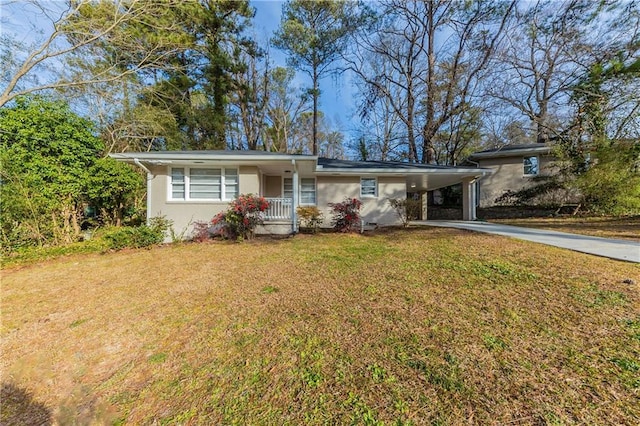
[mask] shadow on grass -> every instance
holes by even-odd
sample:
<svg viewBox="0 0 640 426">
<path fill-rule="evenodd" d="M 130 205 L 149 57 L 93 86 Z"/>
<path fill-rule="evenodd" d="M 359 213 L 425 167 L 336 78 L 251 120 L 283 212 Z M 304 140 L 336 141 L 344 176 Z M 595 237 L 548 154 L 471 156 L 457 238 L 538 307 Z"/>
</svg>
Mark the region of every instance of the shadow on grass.
<svg viewBox="0 0 640 426">
<path fill-rule="evenodd" d="M 0 409 L 0 423 L 4 425 L 52 425 L 52 412 L 42 403 L 35 401 L 30 393 L 14 384 L 2 382 L 0 393 L 1 408 Z"/>
</svg>

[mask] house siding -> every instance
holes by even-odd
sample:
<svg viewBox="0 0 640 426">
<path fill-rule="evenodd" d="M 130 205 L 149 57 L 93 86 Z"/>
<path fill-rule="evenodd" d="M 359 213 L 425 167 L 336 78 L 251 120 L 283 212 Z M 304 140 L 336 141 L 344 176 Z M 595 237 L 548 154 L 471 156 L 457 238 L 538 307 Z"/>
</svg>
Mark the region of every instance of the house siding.
<svg viewBox="0 0 640 426">
<path fill-rule="evenodd" d="M 378 195 L 374 198 L 360 198 L 360 176 L 317 176 L 316 181 L 316 194 L 317 206 L 325 218 L 324 227 L 331 227 L 331 208 L 329 204 L 342 202 L 346 197 L 362 199 L 361 216 L 365 223 L 374 223 L 381 226 L 401 224 L 398 216 L 389 203 L 389 198 L 406 198 L 406 180 L 404 176 L 377 177 Z M 154 176 L 149 183 L 150 208 L 149 217 L 163 216 L 172 221 L 175 233 L 186 238 L 191 235 L 194 222 L 209 221 L 218 213 L 227 210 L 229 201 L 168 201 L 170 166 L 157 166 L 150 169 Z M 257 166 L 239 166 L 239 193 L 244 194 L 261 194 L 268 197 L 281 197 L 281 176 L 261 176 Z M 264 185 L 261 192 L 261 179 Z"/>
<path fill-rule="evenodd" d="M 239 194 L 249 194 L 260 195 L 260 177 L 259 170 L 257 166 L 239 166 Z"/>
<path fill-rule="evenodd" d="M 532 176 L 524 176 L 523 160 L 526 155 L 518 155 L 518 156 L 484 159 L 478 161 L 479 167 L 495 170 L 493 174 L 486 176 L 479 181 L 479 207 L 490 207 L 496 205 L 495 200 L 508 191 L 518 191 L 535 185 L 536 183 Z M 555 172 L 553 167 L 554 161 L 553 157 L 546 155 L 538 155 L 539 161 L 539 176 L 548 176 Z"/>
<path fill-rule="evenodd" d="M 170 167 L 158 166 L 150 169 L 155 177 L 150 181 L 147 194 L 151 197 L 150 202 L 149 217 L 164 216 L 173 222 L 174 233 L 188 238 L 192 231 L 194 222 L 203 221 L 208 222 L 217 214 L 226 210 L 229 204 L 229 200 L 219 201 L 168 201 Z M 257 166 L 239 166 L 238 170 L 239 176 L 239 193 L 244 194 L 260 194 L 260 179 Z"/>
<path fill-rule="evenodd" d="M 282 180 L 281 176 L 265 176 L 264 183 L 265 183 L 264 190 L 264 197 L 282 197 Z"/>
<path fill-rule="evenodd" d="M 317 206 L 326 219 L 323 226 L 327 227 L 331 226 L 331 208 L 328 204 L 342 202 L 346 198 L 357 198 L 362 200 L 361 218 L 367 223 L 375 223 L 381 226 L 400 224 L 400 220 L 396 213 L 389 204 L 389 198 L 406 198 L 406 179 L 400 176 L 384 177 L 378 177 L 378 196 L 374 198 L 360 198 L 360 176 L 318 176 L 317 181 Z"/>
</svg>

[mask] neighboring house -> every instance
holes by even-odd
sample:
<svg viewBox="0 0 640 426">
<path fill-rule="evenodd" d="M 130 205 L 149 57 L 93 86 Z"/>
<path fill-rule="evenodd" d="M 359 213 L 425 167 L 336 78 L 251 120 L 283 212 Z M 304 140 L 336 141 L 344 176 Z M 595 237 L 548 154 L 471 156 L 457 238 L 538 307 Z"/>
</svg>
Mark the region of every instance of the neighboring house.
<svg viewBox="0 0 640 426">
<path fill-rule="evenodd" d="M 307 155 L 297 155 L 256 151 L 160 151 L 150 152 L 110 154 L 117 160 L 137 165 L 147 172 L 147 217 L 164 216 L 172 221 L 177 232 L 188 231 L 194 221 L 209 221 L 216 214 L 227 209 L 229 201 L 241 194 L 253 194 L 265 197 L 270 205 L 265 217 L 265 232 L 286 233 L 297 231 L 296 206 L 318 206 L 325 218 L 324 226 L 330 226 L 331 210 L 330 203 L 342 202 L 346 197 L 359 199 L 363 202 L 361 214 L 364 224 L 381 226 L 401 223 L 388 200 L 393 197 L 403 199 L 409 195 L 421 197 L 423 206 L 422 217 L 426 218 L 426 191 L 458 183 L 463 183 L 464 200 L 463 207 L 465 220 L 475 220 L 475 180 L 492 172 L 481 168 L 469 167 L 453 167 L 395 162 L 336 160 Z"/>
<path fill-rule="evenodd" d="M 493 170 L 493 173 L 478 181 L 478 201 L 480 207 L 490 207 L 496 204 L 496 199 L 510 191 L 516 192 L 523 189 L 531 187 L 536 184 L 535 178 L 541 176 L 548 176 L 554 173 L 553 163 L 555 159 L 549 146 L 538 143 L 533 144 L 504 146 L 500 148 L 477 152 L 471 155 L 466 162 L 476 165 L 480 168 Z"/>
</svg>

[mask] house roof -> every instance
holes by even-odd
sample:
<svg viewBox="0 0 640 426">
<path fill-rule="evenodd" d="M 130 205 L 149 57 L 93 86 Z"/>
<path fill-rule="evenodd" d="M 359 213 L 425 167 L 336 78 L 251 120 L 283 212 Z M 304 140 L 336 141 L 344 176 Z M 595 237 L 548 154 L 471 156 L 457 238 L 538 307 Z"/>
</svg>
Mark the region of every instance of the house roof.
<svg viewBox="0 0 640 426">
<path fill-rule="evenodd" d="M 459 167 L 391 161 L 356 161 L 333 159 L 309 155 L 266 152 L 262 151 L 204 150 L 192 150 L 190 151 L 158 151 L 115 153 L 109 155 L 115 159 L 132 163 L 136 160 L 153 164 L 169 164 L 174 161 L 213 160 L 244 161 L 293 160 L 308 160 L 317 161 L 316 172 L 348 172 L 359 173 L 365 172 L 372 173 L 394 173 L 454 172 L 473 173 L 479 175 L 486 174 L 486 170 L 473 167 Z"/>
<path fill-rule="evenodd" d="M 290 160 L 294 159 L 307 160 L 316 160 L 317 156 L 280 153 L 251 150 L 191 150 L 187 151 L 163 151 L 133 152 L 110 154 L 112 158 L 128 162 L 134 162 L 135 160 L 156 163 L 185 160 L 218 160 L 241 161 L 248 160 L 252 161 L 261 160 Z"/>
<path fill-rule="evenodd" d="M 517 156 L 529 154 L 547 154 L 551 152 L 551 147 L 545 144 L 537 143 L 532 144 L 507 145 L 502 147 L 480 151 L 470 155 L 468 159 L 470 160 L 506 157 Z"/>
<path fill-rule="evenodd" d="M 149 173 L 152 173 L 142 164 L 151 165 L 164 165 L 175 164 L 181 166 L 226 163 L 254 164 L 260 167 L 263 173 L 270 174 L 287 173 L 294 159 L 300 172 L 307 175 L 346 176 L 370 175 L 379 176 L 403 176 L 407 178 L 407 185 L 417 190 L 424 189 L 434 189 L 458 183 L 464 179 L 474 179 L 493 173 L 493 170 L 474 167 L 457 167 L 437 165 L 387 161 L 353 161 L 322 158 L 310 155 L 275 153 L 260 151 L 154 151 L 150 152 L 134 152 L 114 154 L 110 154 L 111 158 L 140 166 Z"/>
</svg>

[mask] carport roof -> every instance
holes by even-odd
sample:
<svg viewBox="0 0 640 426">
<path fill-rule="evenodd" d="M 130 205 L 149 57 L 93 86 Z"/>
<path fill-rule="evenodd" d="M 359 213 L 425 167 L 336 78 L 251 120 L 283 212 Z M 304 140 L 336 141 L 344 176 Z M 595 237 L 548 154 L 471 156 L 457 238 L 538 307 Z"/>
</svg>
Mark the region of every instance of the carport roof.
<svg viewBox="0 0 640 426">
<path fill-rule="evenodd" d="M 406 173 L 410 174 L 417 173 L 439 173 L 470 174 L 479 176 L 491 173 L 493 170 L 473 167 L 460 167 L 439 165 L 388 161 L 354 161 L 323 158 L 318 158 L 316 171 L 321 173 L 326 172 L 341 172 L 364 173 Z"/>
</svg>

